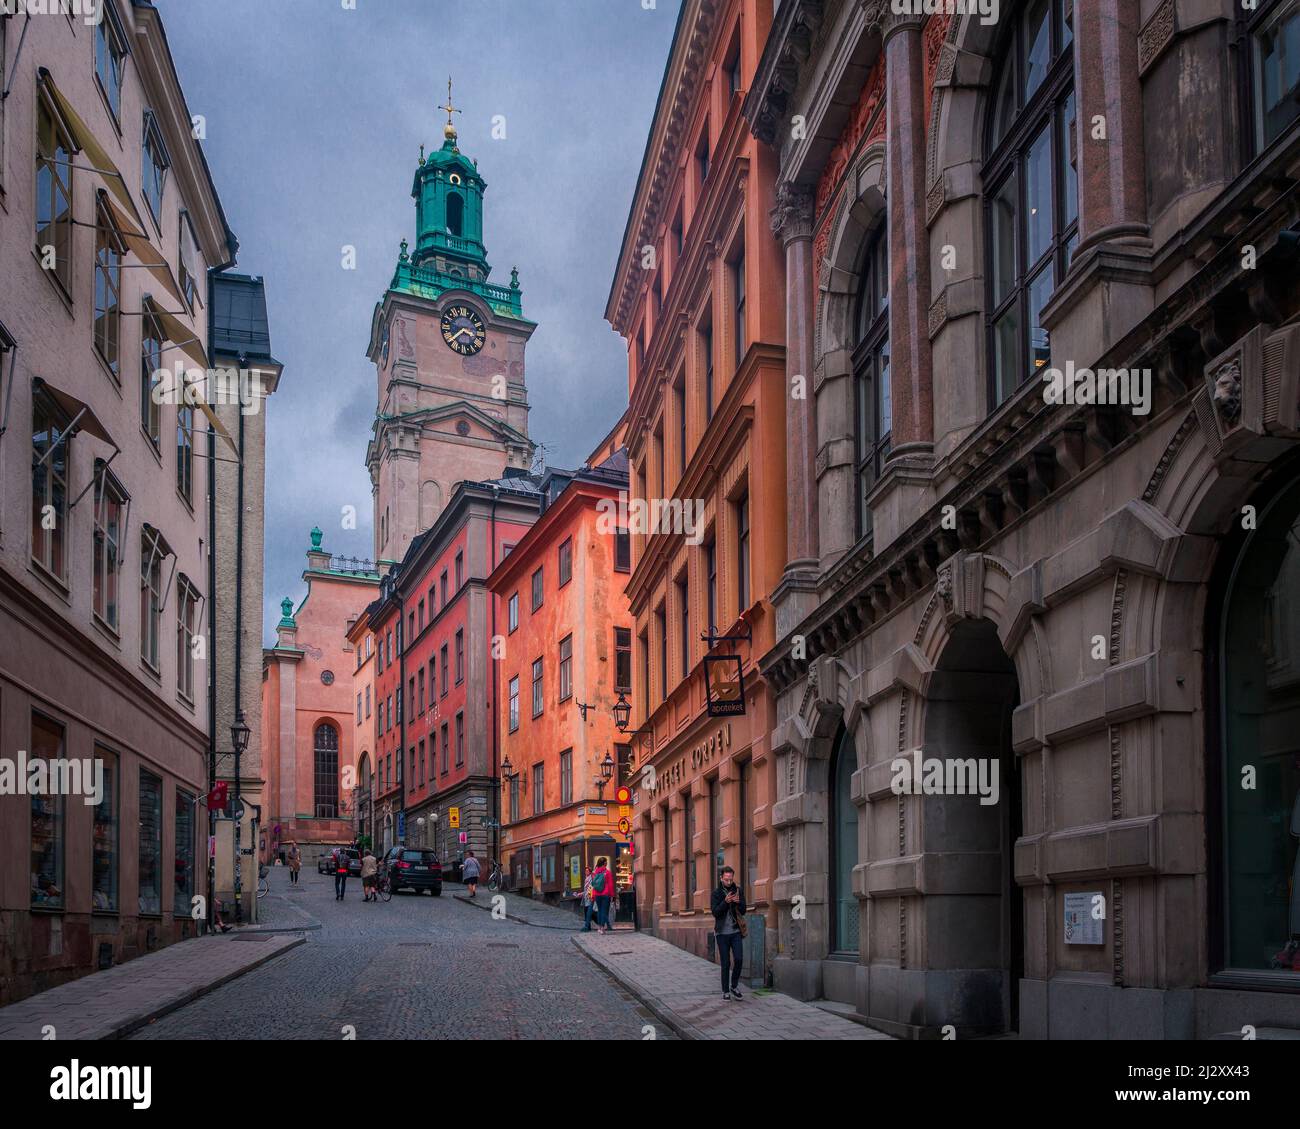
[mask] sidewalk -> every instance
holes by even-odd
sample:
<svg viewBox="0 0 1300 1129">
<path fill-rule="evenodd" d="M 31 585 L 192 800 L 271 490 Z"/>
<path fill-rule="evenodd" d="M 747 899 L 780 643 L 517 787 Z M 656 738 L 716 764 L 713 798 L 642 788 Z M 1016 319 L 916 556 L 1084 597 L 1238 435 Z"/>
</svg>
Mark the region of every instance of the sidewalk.
<svg viewBox="0 0 1300 1129">
<path fill-rule="evenodd" d="M 577 934 L 572 943 L 634 995 L 676 1033 L 685 1039 L 887 1040 L 891 1037 L 778 992 L 745 988 L 743 1000 L 722 1000 L 719 966 L 644 932 L 612 936 Z"/>
<path fill-rule="evenodd" d="M 504 897 L 507 919 L 531 926 L 581 932 L 583 916 L 567 905 L 557 906 L 509 892 L 489 892 L 485 885 L 479 884 L 477 898 L 472 899 L 464 891 L 468 888 L 460 884 L 444 882 L 444 886 L 454 889 L 453 898 L 480 909 L 491 911 L 493 907 L 493 898 Z M 631 920 L 615 921 L 614 932 L 634 932 Z"/>
<path fill-rule="evenodd" d="M 229 934 L 190 939 L 59 986 L 0 1009 L 0 1040 L 43 1039 L 43 1027 L 52 1026 L 57 1040 L 120 1038 L 156 1018 L 184 1005 L 304 942 L 305 936 L 250 930 Z"/>
</svg>

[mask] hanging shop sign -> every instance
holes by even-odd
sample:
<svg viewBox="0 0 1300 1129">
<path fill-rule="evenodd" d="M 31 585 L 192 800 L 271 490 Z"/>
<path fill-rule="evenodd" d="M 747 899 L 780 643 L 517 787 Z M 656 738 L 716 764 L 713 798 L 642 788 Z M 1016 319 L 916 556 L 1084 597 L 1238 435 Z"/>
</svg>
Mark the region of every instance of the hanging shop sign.
<svg viewBox="0 0 1300 1129">
<path fill-rule="evenodd" d="M 743 672 L 740 655 L 705 655 L 704 660 L 704 669 L 707 698 L 707 712 L 710 717 L 739 716 L 745 713 Z"/>
</svg>

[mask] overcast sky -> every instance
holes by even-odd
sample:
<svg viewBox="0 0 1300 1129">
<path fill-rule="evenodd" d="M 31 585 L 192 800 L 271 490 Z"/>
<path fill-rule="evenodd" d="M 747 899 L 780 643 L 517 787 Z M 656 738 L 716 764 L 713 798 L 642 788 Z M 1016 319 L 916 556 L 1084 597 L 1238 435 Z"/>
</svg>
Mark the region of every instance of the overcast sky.
<svg viewBox="0 0 1300 1129">
<path fill-rule="evenodd" d="M 348 11 L 343 0 L 157 0 L 191 111 L 208 118 L 205 151 L 229 222 L 240 242 L 237 271 L 266 277 L 273 350 L 286 372 L 268 407 L 265 635 L 272 640 L 281 597 L 301 598 L 309 529 L 319 523 L 330 552 L 373 557 L 370 485 L 363 458 L 377 399 L 375 373 L 365 354 L 373 309 L 391 280 L 402 237 L 414 240 L 415 209 L 409 192 L 421 145 L 441 146 L 447 76 L 452 74 L 461 150 L 477 160 L 487 183 L 484 237 L 495 282 L 508 284 L 510 267 L 519 266 L 525 315 L 539 324 L 526 353 L 532 440 L 546 445 L 547 463 L 576 466 L 626 407 L 626 352 L 603 313 L 680 0 L 559 0 L 360 0 Z M 358 529 L 341 529 L 343 506 L 356 506 Z M 341 268 L 344 245 L 356 247 L 356 270 Z M 492 138 L 493 116 L 505 115 L 506 138 Z"/>
</svg>

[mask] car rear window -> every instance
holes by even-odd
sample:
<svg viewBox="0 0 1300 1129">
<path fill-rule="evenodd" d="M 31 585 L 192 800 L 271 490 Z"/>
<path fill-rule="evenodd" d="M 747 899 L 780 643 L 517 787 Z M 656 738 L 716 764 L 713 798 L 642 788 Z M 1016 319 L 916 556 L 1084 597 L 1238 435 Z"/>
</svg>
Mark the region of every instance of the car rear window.
<svg viewBox="0 0 1300 1129">
<path fill-rule="evenodd" d="M 436 856 L 432 851 L 414 850 L 405 850 L 402 855 L 402 859 L 405 861 L 427 864 L 432 864 L 437 862 Z"/>
</svg>

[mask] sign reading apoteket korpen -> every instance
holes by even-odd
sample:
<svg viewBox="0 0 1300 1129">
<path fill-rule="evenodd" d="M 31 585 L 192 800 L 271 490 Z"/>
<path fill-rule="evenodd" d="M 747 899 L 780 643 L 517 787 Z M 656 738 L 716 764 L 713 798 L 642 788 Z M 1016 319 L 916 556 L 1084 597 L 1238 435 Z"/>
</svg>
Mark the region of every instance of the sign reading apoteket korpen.
<svg viewBox="0 0 1300 1129">
<path fill-rule="evenodd" d="M 1103 892 L 1068 893 L 1064 895 L 1064 939 L 1067 944 L 1084 945 L 1104 945 L 1105 902 Z"/>
</svg>

